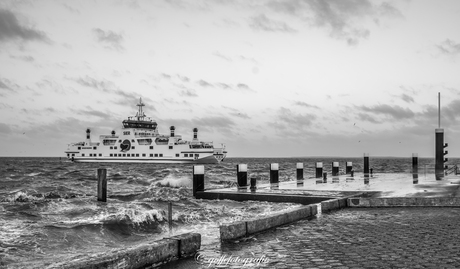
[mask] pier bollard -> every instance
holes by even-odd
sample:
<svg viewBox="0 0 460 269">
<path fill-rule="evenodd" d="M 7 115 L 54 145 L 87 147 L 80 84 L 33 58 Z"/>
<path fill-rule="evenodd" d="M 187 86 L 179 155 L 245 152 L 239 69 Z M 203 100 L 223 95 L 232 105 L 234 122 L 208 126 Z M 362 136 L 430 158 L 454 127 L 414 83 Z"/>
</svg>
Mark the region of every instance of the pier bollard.
<svg viewBox="0 0 460 269">
<path fill-rule="evenodd" d="M 240 164 L 238 165 L 237 166 L 237 176 L 238 190 L 243 190 L 247 189 L 247 164 Z"/>
<path fill-rule="evenodd" d="M 316 176 L 314 177 L 319 178 L 321 178 L 323 175 L 323 163 L 321 162 L 316 162 Z"/>
<path fill-rule="evenodd" d="M 273 163 L 271 164 L 270 165 L 270 184 L 272 188 L 276 188 L 275 189 L 279 187 L 279 167 L 278 163 Z"/>
<path fill-rule="evenodd" d="M 418 184 L 418 155 L 417 153 L 413 153 L 412 156 L 412 166 L 413 180 L 413 184 Z"/>
<path fill-rule="evenodd" d="M 203 165 L 193 166 L 193 196 L 196 197 L 197 190 L 198 191 L 204 191 L 204 167 Z"/>
<path fill-rule="evenodd" d="M 168 204 L 168 215 L 169 231 L 170 236 L 172 233 L 172 204 L 171 200 Z"/>
<path fill-rule="evenodd" d="M 353 167 L 352 162 L 346 162 L 346 169 L 345 173 L 347 174 L 351 174 L 351 173 L 353 169 Z M 352 174 L 351 176 L 353 176 Z"/>
<path fill-rule="evenodd" d="M 323 183 L 327 183 L 327 172 L 323 172 Z"/>
<path fill-rule="evenodd" d="M 333 178 L 334 176 L 338 176 L 339 174 L 339 162 L 333 162 L 332 165 L 332 174 Z"/>
<path fill-rule="evenodd" d="M 297 186 L 302 186 L 304 182 L 303 181 L 303 163 L 297 163 L 296 166 L 296 174 L 297 182 Z"/>
<path fill-rule="evenodd" d="M 364 183 L 367 184 L 369 183 L 369 155 L 368 153 L 364 153 Z"/>
<path fill-rule="evenodd" d="M 98 182 L 98 201 L 106 202 L 107 198 L 107 181 L 106 177 L 107 171 L 105 168 L 101 168 L 97 170 Z"/>
<path fill-rule="evenodd" d="M 256 179 L 255 177 L 251 177 L 250 180 L 250 188 L 251 192 L 255 192 L 257 188 L 256 185 Z"/>
</svg>

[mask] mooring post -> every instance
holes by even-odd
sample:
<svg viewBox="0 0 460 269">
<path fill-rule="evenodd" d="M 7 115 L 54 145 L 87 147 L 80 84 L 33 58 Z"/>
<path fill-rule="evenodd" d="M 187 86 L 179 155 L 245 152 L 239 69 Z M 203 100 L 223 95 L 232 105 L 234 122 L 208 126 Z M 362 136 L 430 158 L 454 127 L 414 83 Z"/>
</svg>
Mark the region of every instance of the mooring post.
<svg viewBox="0 0 460 269">
<path fill-rule="evenodd" d="M 172 203 L 171 200 L 168 204 L 168 217 L 169 229 L 169 233 L 171 237 L 172 231 Z"/>
<path fill-rule="evenodd" d="M 347 174 L 351 174 L 351 172 L 353 169 L 353 167 L 352 162 L 346 162 L 346 169 L 345 173 Z"/>
<path fill-rule="evenodd" d="M 237 167 L 237 176 L 238 190 L 243 190 L 247 189 L 247 164 L 238 164 Z"/>
<path fill-rule="evenodd" d="M 297 186 L 299 186 L 303 185 L 304 181 L 303 183 L 303 163 L 297 163 L 296 166 L 296 174 L 297 182 Z"/>
<path fill-rule="evenodd" d="M 256 185 L 256 177 L 251 177 L 250 180 L 250 188 L 251 192 L 255 192 L 257 188 Z"/>
<path fill-rule="evenodd" d="M 280 187 L 279 186 L 279 167 L 278 163 L 271 163 L 270 166 L 270 183 L 271 187 L 276 188 Z"/>
<path fill-rule="evenodd" d="M 413 180 L 413 184 L 418 184 L 418 155 L 417 153 L 413 153 L 412 156 L 412 166 Z"/>
<path fill-rule="evenodd" d="M 369 155 L 368 153 L 364 153 L 364 182 L 365 184 L 369 184 Z"/>
<path fill-rule="evenodd" d="M 107 198 L 107 181 L 106 177 L 107 171 L 105 168 L 100 168 L 97 170 L 98 182 L 98 201 L 106 202 Z"/>
<path fill-rule="evenodd" d="M 334 176 L 338 176 L 339 174 L 339 162 L 333 162 L 332 165 L 332 174 L 333 178 Z"/>
<path fill-rule="evenodd" d="M 327 183 L 327 172 L 323 172 L 323 183 Z"/>
<path fill-rule="evenodd" d="M 196 193 L 199 191 L 204 191 L 204 167 L 203 165 L 193 166 L 193 196 L 196 197 Z"/>
<path fill-rule="evenodd" d="M 323 175 L 323 163 L 321 162 L 316 162 L 316 176 L 314 177 L 319 178 L 321 178 Z"/>
</svg>

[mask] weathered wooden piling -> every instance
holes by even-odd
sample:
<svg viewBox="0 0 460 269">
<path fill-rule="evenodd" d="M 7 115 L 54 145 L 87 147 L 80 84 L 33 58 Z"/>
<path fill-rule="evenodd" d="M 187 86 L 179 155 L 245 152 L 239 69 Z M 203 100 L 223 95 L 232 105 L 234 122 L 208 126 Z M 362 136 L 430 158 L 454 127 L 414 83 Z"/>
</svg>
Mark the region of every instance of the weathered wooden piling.
<svg viewBox="0 0 460 269">
<path fill-rule="evenodd" d="M 193 196 L 196 197 L 197 190 L 198 191 L 204 191 L 204 167 L 203 165 L 193 166 Z"/>
<path fill-rule="evenodd" d="M 413 153 L 412 156 L 412 168 L 413 180 L 413 184 L 418 184 L 418 155 L 417 153 Z"/>
<path fill-rule="evenodd" d="M 169 231 L 170 236 L 172 233 L 172 220 L 173 222 L 172 217 L 172 203 L 171 200 L 168 204 L 168 217 Z"/>
<path fill-rule="evenodd" d="M 364 153 L 364 183 L 367 184 L 369 183 L 369 155 L 368 153 Z"/>
<path fill-rule="evenodd" d="M 247 184 L 248 186 L 247 179 L 247 164 L 238 164 L 237 167 L 237 177 L 238 189 L 240 190 L 247 189 Z"/>
<path fill-rule="evenodd" d="M 106 180 L 107 171 L 105 168 L 101 168 L 97 170 L 98 182 L 98 196 L 97 200 L 99 201 L 106 202 L 107 198 L 107 178 Z"/>
<path fill-rule="evenodd" d="M 315 178 L 322 178 L 323 174 L 323 163 L 321 162 L 316 162 L 316 173 Z"/>
<path fill-rule="evenodd" d="M 346 169 L 345 173 L 347 174 L 351 174 L 352 169 L 353 171 L 353 166 L 352 162 L 346 162 Z"/>
<path fill-rule="evenodd" d="M 332 165 L 332 174 L 333 178 L 334 176 L 338 176 L 339 174 L 339 162 L 333 162 Z"/>
<path fill-rule="evenodd" d="M 323 183 L 327 183 L 327 172 L 323 172 Z"/>
<path fill-rule="evenodd" d="M 279 187 L 279 167 L 278 163 L 271 163 L 270 166 L 270 185 L 275 188 Z"/>
<path fill-rule="evenodd" d="M 256 185 L 257 179 L 255 177 L 251 177 L 250 180 L 250 188 L 251 192 L 255 192 L 257 188 Z"/>
<path fill-rule="evenodd" d="M 300 186 L 298 185 L 303 185 L 304 182 L 303 181 L 304 177 L 303 174 L 304 170 L 303 167 L 303 163 L 297 163 L 296 166 L 296 173 L 297 185 Z"/>
</svg>

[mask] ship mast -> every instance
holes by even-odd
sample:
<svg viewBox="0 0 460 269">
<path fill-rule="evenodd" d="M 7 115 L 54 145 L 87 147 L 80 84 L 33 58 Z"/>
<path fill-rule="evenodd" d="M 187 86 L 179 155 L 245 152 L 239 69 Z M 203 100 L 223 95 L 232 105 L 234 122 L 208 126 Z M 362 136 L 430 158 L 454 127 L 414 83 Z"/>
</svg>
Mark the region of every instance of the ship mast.
<svg viewBox="0 0 460 269">
<path fill-rule="evenodd" d="M 145 116 L 144 112 L 143 111 L 142 107 L 145 106 L 142 102 L 141 98 L 140 97 L 139 103 L 136 105 L 139 107 L 138 111 L 136 115 L 138 121 L 143 121 Z"/>
</svg>

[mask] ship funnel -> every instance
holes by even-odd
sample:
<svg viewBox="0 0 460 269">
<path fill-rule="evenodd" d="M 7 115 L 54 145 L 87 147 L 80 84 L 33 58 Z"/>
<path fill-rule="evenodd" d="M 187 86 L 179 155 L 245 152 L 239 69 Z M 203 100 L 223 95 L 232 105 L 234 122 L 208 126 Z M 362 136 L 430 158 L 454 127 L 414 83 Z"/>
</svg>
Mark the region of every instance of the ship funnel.
<svg viewBox="0 0 460 269">
<path fill-rule="evenodd" d="M 112 130 L 111 134 L 113 135 L 111 136 L 115 136 L 115 134 L 116 134 L 114 130 Z"/>
<path fill-rule="evenodd" d="M 90 134 L 91 130 L 88 128 L 87 127 L 86 134 L 86 139 L 90 139 Z"/>
<path fill-rule="evenodd" d="M 175 136 L 175 128 L 176 127 L 172 126 L 170 128 L 170 136 L 173 137 Z"/>
<path fill-rule="evenodd" d="M 197 136 L 198 130 L 199 129 L 195 128 L 193 130 L 194 135 L 193 140 L 197 140 L 199 138 Z"/>
</svg>

